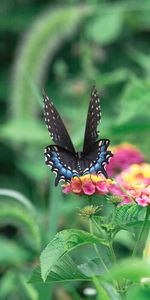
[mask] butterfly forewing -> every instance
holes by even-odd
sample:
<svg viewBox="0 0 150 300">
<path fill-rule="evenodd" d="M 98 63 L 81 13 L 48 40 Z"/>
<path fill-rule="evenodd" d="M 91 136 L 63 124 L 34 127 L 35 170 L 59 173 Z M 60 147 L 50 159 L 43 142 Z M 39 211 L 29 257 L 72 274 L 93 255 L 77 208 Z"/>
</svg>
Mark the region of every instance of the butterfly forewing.
<svg viewBox="0 0 150 300">
<path fill-rule="evenodd" d="M 91 97 L 89 105 L 87 118 L 86 123 L 85 131 L 84 140 L 83 152 L 87 151 L 95 142 L 97 140 L 99 133 L 97 130 L 97 127 L 100 121 L 101 117 L 100 100 L 95 86 L 94 86 L 91 93 Z"/>
<path fill-rule="evenodd" d="M 73 154 L 75 151 L 75 150 L 69 135 L 61 118 L 53 104 L 46 94 L 43 95 L 44 101 L 44 108 L 45 122 L 47 126 L 49 133 L 53 141 L 58 145 L 63 148 L 72 152 Z"/>
</svg>

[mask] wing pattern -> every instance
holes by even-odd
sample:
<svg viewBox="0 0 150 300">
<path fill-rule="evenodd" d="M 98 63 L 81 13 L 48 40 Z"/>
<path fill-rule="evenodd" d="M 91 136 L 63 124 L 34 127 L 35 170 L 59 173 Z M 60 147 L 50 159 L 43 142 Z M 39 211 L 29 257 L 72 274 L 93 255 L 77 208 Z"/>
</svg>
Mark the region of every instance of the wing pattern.
<svg viewBox="0 0 150 300">
<path fill-rule="evenodd" d="M 83 152 L 87 151 L 90 146 L 94 144 L 98 137 L 99 133 L 97 130 L 97 127 L 100 121 L 101 117 L 100 100 L 95 86 L 94 86 L 91 93 L 91 99 L 89 105 L 87 117 L 85 130 L 84 141 Z"/>
<path fill-rule="evenodd" d="M 55 145 L 50 145 L 45 148 L 45 162 L 51 169 L 56 175 L 55 184 L 57 186 L 59 182 L 60 181 L 64 181 L 69 182 L 73 176 L 78 176 L 78 172 L 75 168 L 77 167 L 76 157 L 71 152 L 67 151 L 60 147 Z"/>
<path fill-rule="evenodd" d="M 59 181 L 64 181 L 68 182 L 72 179 L 71 178 L 75 176 L 79 177 L 83 175 L 89 174 L 103 174 L 106 178 L 108 177 L 105 169 L 105 165 L 109 163 L 109 159 L 113 156 L 112 155 L 111 151 L 107 151 L 107 149 L 109 145 L 109 140 L 102 139 L 97 142 L 96 142 L 93 148 L 84 157 L 84 155 L 79 159 L 74 155 L 70 152 L 63 149 L 55 145 L 51 145 L 46 147 L 45 152 L 45 161 L 48 166 L 51 167 L 52 171 L 56 174 L 55 185 L 58 185 Z"/>
<path fill-rule="evenodd" d="M 45 122 L 51 137 L 56 144 L 47 146 L 44 153 L 45 157 L 45 162 L 52 170 L 56 174 L 55 185 L 58 185 L 59 181 L 63 181 L 70 182 L 71 178 L 75 176 L 79 177 L 83 175 L 90 174 L 103 174 L 107 178 L 106 168 L 106 164 L 108 164 L 110 159 L 113 155 L 110 151 L 107 150 L 110 142 L 108 139 L 102 139 L 96 142 L 98 135 L 97 127 L 100 121 L 101 117 L 100 100 L 95 86 L 94 86 L 91 93 L 91 98 L 89 106 L 86 124 L 84 141 L 83 152 L 75 152 L 75 150 L 71 140 L 62 120 L 59 115 L 52 102 L 45 93 L 44 98 L 44 106 Z"/>
<path fill-rule="evenodd" d="M 57 111 L 53 104 L 50 100 L 46 94 L 43 95 L 44 101 L 44 108 L 45 122 L 48 129 L 50 135 L 52 139 L 55 143 L 61 147 L 74 153 L 75 151 L 75 150 L 69 135 L 60 116 Z"/>
<path fill-rule="evenodd" d="M 106 170 L 106 164 L 108 164 L 110 160 L 113 155 L 110 150 L 109 152 L 107 149 L 109 145 L 110 143 L 111 142 L 107 139 L 102 139 L 95 143 L 95 144 L 92 148 L 85 156 L 86 163 L 87 167 L 86 168 L 83 172 L 83 175 L 88 174 L 103 174 L 107 179 L 108 177 Z"/>
</svg>

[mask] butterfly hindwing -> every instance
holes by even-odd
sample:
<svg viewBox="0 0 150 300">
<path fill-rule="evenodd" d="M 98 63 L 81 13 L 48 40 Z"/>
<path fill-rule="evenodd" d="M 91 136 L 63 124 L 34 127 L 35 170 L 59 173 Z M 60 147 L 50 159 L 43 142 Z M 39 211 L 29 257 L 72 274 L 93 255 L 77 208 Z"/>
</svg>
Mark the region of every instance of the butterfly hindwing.
<svg viewBox="0 0 150 300">
<path fill-rule="evenodd" d="M 55 185 L 58 185 L 59 181 L 64 181 L 69 182 L 73 176 L 77 176 L 78 174 L 77 170 L 76 169 L 77 164 L 75 155 L 68 151 L 58 146 L 54 145 L 50 145 L 45 148 L 45 161 L 48 166 L 51 167 L 53 173 L 54 172 L 56 174 Z"/>
<path fill-rule="evenodd" d="M 44 101 L 44 108 L 45 122 L 48 129 L 50 135 L 54 142 L 55 143 L 59 146 L 64 148 L 65 149 L 70 151 L 74 154 L 75 150 L 69 135 L 61 118 L 53 104 L 46 94 L 43 95 Z"/>
<path fill-rule="evenodd" d="M 101 117 L 100 100 L 95 86 L 94 86 L 91 93 L 91 97 L 89 105 L 87 117 L 85 130 L 84 141 L 83 152 L 87 151 L 96 141 L 98 137 L 99 133 L 97 130 L 97 127 L 100 121 Z"/>
<path fill-rule="evenodd" d="M 84 154 L 85 166 L 85 170 L 83 170 L 83 175 L 88 174 L 103 174 L 106 178 L 108 177 L 105 169 L 106 165 L 107 163 L 108 165 L 110 158 L 114 155 L 111 153 L 112 152 L 107 150 L 108 147 L 110 142 L 108 139 L 102 139 L 98 141 L 88 150 L 88 152 Z"/>
</svg>

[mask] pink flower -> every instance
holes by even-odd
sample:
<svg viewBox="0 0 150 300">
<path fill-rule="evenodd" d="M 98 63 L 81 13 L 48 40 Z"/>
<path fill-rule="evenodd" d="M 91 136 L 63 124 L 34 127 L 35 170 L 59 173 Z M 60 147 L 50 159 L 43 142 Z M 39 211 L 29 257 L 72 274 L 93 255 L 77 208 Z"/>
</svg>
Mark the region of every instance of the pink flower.
<svg viewBox="0 0 150 300">
<path fill-rule="evenodd" d="M 96 189 L 99 194 L 107 194 L 109 191 L 108 187 L 108 183 L 105 181 L 100 181 L 96 183 Z"/>
<path fill-rule="evenodd" d="M 109 186 L 109 192 L 115 195 L 120 196 L 124 196 L 125 194 L 117 184 L 118 183 L 114 183 L 110 185 Z"/>
<path fill-rule="evenodd" d="M 72 189 L 71 185 L 66 185 L 63 190 L 63 193 L 67 194 L 71 192 L 72 190 Z"/>
<path fill-rule="evenodd" d="M 66 194 L 70 193 L 70 192 L 81 195 L 82 194 L 88 195 L 99 194 L 105 194 L 109 193 L 109 187 L 112 183 L 113 181 L 109 179 L 106 179 L 104 176 L 89 174 L 87 175 L 82 176 L 78 177 L 75 177 L 71 179 L 70 183 L 63 185 L 63 192 Z"/>
<path fill-rule="evenodd" d="M 132 183 L 128 184 L 127 183 L 126 181 L 123 186 L 122 184 L 122 190 L 121 187 L 118 187 L 117 183 L 113 183 L 113 184 L 109 186 L 109 190 L 113 195 L 120 196 L 123 200 L 117 205 L 131 204 L 136 203 L 139 205 L 144 207 L 145 206 L 150 205 L 150 186 L 145 184 L 146 183 L 130 184 Z"/>
<path fill-rule="evenodd" d="M 87 195 L 91 195 L 95 193 L 95 189 L 96 189 L 95 185 L 93 184 L 91 180 L 88 179 L 84 181 L 82 185 L 83 193 Z"/>
<path fill-rule="evenodd" d="M 139 164 L 143 162 L 144 161 L 144 157 L 142 153 L 134 146 L 130 144 L 126 143 L 124 143 L 112 148 L 114 155 L 111 160 L 111 162 L 110 164 L 106 166 L 107 174 L 108 172 L 109 177 L 111 177 L 117 174 L 121 171 L 126 169 L 126 168 L 132 164 Z"/>
<path fill-rule="evenodd" d="M 126 196 L 122 197 L 125 199 L 120 203 L 117 205 L 120 206 L 127 204 L 132 204 L 131 200 Z"/>
<path fill-rule="evenodd" d="M 150 198 L 148 196 L 144 195 L 143 195 L 140 197 L 136 198 L 136 202 L 140 205 L 144 207 L 150 204 Z"/>
<path fill-rule="evenodd" d="M 72 191 L 77 194 L 80 194 L 82 191 L 82 183 L 80 179 L 78 177 L 74 177 L 74 180 L 72 180 L 71 185 L 71 191 Z"/>
</svg>

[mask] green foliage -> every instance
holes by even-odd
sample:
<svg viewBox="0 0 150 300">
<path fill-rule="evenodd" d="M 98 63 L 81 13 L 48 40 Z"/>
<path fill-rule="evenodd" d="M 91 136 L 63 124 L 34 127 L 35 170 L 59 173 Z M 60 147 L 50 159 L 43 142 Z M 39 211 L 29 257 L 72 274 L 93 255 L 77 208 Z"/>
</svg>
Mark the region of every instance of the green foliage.
<svg viewBox="0 0 150 300">
<path fill-rule="evenodd" d="M 130 280 L 133 282 L 138 282 L 142 279 L 140 278 L 149 277 L 150 277 L 150 270 L 149 266 L 146 261 L 142 260 L 134 259 L 124 259 L 124 260 L 112 268 L 111 273 L 111 278 L 115 279 L 113 280 L 125 279 Z"/>
<path fill-rule="evenodd" d="M 38 300 L 38 293 L 36 289 L 32 286 L 28 284 L 27 283 L 27 279 L 24 275 L 18 274 L 18 271 L 14 270 L 16 271 L 8 271 L 3 277 L 0 283 L 0 297 L 2 300 L 14 298 L 17 293 L 17 296 L 24 300 L 28 299 L 29 300 Z"/>
<path fill-rule="evenodd" d="M 61 282 L 65 281 L 84 280 L 88 280 L 91 278 L 88 276 L 84 275 L 84 273 L 80 271 L 80 269 L 74 262 L 68 254 L 66 254 L 61 258 L 60 258 L 56 264 L 52 267 L 45 281 L 46 283 L 51 282 Z M 32 276 L 29 282 L 33 283 L 36 282 L 43 283 L 43 280 L 41 276 L 41 271 L 40 267 L 38 267 L 33 271 Z"/>
<path fill-rule="evenodd" d="M 32 28 L 29 32 L 21 46 L 17 54 L 19 57 L 15 66 L 14 71 L 11 100 L 11 104 L 13 116 L 22 120 L 28 118 L 31 114 L 31 112 L 35 113 L 36 101 L 32 101 L 36 96 L 32 87 L 30 83 L 36 86 L 37 90 L 43 85 L 44 75 L 46 69 L 47 63 L 51 63 L 54 54 L 57 49 L 64 41 L 67 37 L 71 35 L 76 29 L 82 17 L 88 10 L 72 7 L 68 8 L 60 9 L 51 12 L 51 9 L 42 14 L 38 20 L 32 26 Z"/>
<path fill-rule="evenodd" d="M 75 146 L 82 147 L 83 136 L 89 93 L 94 80 L 101 94 L 102 119 L 100 129 L 101 137 L 111 139 L 111 145 L 126 141 L 136 144 L 143 152 L 145 156 L 149 157 L 149 100 L 150 96 L 149 87 L 150 63 L 149 55 L 150 43 L 149 35 L 150 27 L 150 0 L 140 1 L 84 1 L 67 0 L 63 1 L 44 1 L 40 0 L 35 4 L 35 0 L 13 1 L 6 1 L 2 0 L 0 5 L 1 11 L 0 25 L 1 47 L 0 101 L 1 105 L 0 116 L 1 123 L 0 139 L 1 143 L 0 156 L 1 161 L 0 192 L 0 224 L 1 230 L 0 245 L 1 249 L 0 260 L 1 277 L 0 282 L 0 299 L 45 300 L 60 299 L 55 286 L 33 286 L 34 281 L 43 282 L 39 269 L 32 274 L 32 284 L 26 284 L 31 270 L 36 264 L 40 249 L 45 247 L 58 231 L 67 228 L 79 228 L 87 230 L 87 222 L 76 216 L 76 206 L 80 209 L 87 204 L 87 200 L 72 196 L 63 197 L 61 190 L 53 188 L 53 181 L 48 169 L 44 164 L 43 149 L 50 141 L 43 120 L 41 92 L 43 87 L 53 100 L 69 129 Z M 61 240 L 58 233 L 56 244 L 58 252 L 54 259 L 51 247 L 52 239 L 47 249 L 47 260 L 48 274 L 45 283 L 64 281 L 62 288 L 61 300 L 71 299 L 82 300 L 83 287 L 79 281 L 90 279 L 97 289 L 97 299 L 121 299 L 116 290 L 117 286 L 114 281 L 120 282 L 122 277 L 128 278 L 137 285 L 130 287 L 126 295 L 126 300 L 135 299 L 139 300 L 149 299 L 149 290 L 144 287 L 139 278 L 149 275 L 148 267 L 142 259 L 137 261 L 129 260 L 123 261 L 112 269 L 112 276 L 107 275 L 98 257 L 94 257 L 96 244 L 103 259 L 109 247 L 92 241 L 90 251 L 88 246 L 79 248 L 80 254 L 73 251 L 72 258 L 66 253 L 90 240 L 88 233 L 81 231 L 79 235 L 65 235 Z M 93 222 L 95 233 L 99 235 L 101 242 L 105 244 L 107 237 L 115 238 L 115 247 L 117 259 L 128 255 L 128 251 L 133 249 L 134 242 L 130 233 L 134 228 L 137 233 L 143 225 L 145 209 L 140 210 L 139 206 L 124 206 L 116 208 L 114 214 L 106 201 L 102 212 L 108 216 L 94 216 Z M 129 241 L 122 232 L 122 228 L 128 231 L 132 242 L 129 247 Z M 112 259 L 111 254 L 106 264 L 111 272 Z M 119 230 L 122 237 L 121 245 L 117 234 Z M 75 263 L 84 257 L 87 261 Z M 58 248 L 57 241 L 62 247 Z M 53 267 L 49 268 L 52 261 Z M 28 195 L 29 199 L 22 195 Z M 95 201 L 99 201 L 98 195 Z M 67 285 L 68 280 L 72 281 Z"/>
<path fill-rule="evenodd" d="M 110 10 L 109 8 L 101 11 L 100 14 L 96 14 L 88 25 L 86 29 L 87 31 L 87 37 L 95 42 L 100 44 L 101 45 L 107 45 L 113 42 L 120 36 L 122 29 L 124 18 L 124 16 L 122 12 L 119 8 L 115 7 L 115 8 Z"/>
<path fill-rule="evenodd" d="M 133 226 L 140 226 L 144 221 L 143 207 L 142 209 L 138 204 L 128 204 L 124 205 L 115 207 L 113 213 L 109 214 L 111 215 L 107 217 L 101 216 L 92 216 L 93 221 L 97 224 L 96 225 L 99 229 L 101 228 L 114 237 L 114 235 L 122 229 L 130 231 L 131 230 Z"/>
<path fill-rule="evenodd" d="M 129 290 L 126 296 L 126 300 L 129 300 L 135 298 L 137 300 L 149 300 L 150 294 L 150 289 L 149 285 L 147 286 L 146 284 L 146 286 L 139 284 L 141 285 L 137 284 L 133 286 L 129 289 Z"/>
<path fill-rule="evenodd" d="M 28 259 L 29 255 L 29 253 L 21 246 L 13 241 L 11 241 L 8 239 L 3 237 L 3 239 L 1 236 L 0 241 L 0 250 L 1 248 L 0 255 L 0 262 L 1 266 L 6 267 L 14 266 L 16 267 L 22 264 L 22 262 L 26 261 Z"/>
<path fill-rule="evenodd" d="M 43 251 L 40 258 L 41 268 L 41 275 L 44 282 L 51 271 L 53 267 L 63 255 L 68 253 L 72 250 L 82 245 L 89 244 L 93 244 L 98 243 L 105 244 L 104 240 L 97 237 L 82 230 L 71 229 L 69 230 L 64 230 L 58 233 L 55 237 L 47 246 Z M 51 257 L 51 259 L 48 258 Z"/>
<path fill-rule="evenodd" d="M 141 122 L 143 120 L 148 122 L 149 116 L 149 104 L 150 92 L 149 83 L 138 79 L 139 78 L 133 78 L 127 85 L 126 89 L 124 91 L 120 101 L 119 114 L 118 122 L 122 123 L 121 124 L 130 120 L 133 119 L 133 121 L 138 118 L 141 118 Z M 125 112 L 129 111 L 128 112 L 128 113 Z"/>
<path fill-rule="evenodd" d="M 31 247 L 36 251 L 40 250 L 41 246 L 41 238 L 40 229 L 36 219 L 37 215 L 33 208 L 28 199 L 27 199 L 22 195 L 14 191 L 6 190 L 2 190 L 1 188 L 0 193 L 0 195 L 4 197 L 5 196 L 9 197 L 4 200 L 4 198 L 0 198 L 0 203 L 1 207 L 0 214 L 0 225 L 3 226 L 7 224 L 11 224 L 16 227 L 22 232 L 26 242 Z"/>
<path fill-rule="evenodd" d="M 136 204 L 126 204 L 128 205 L 123 205 L 115 209 L 114 213 L 110 219 L 111 223 L 113 227 L 116 231 L 123 229 L 130 229 L 130 227 L 136 225 L 140 225 L 143 220 L 144 220 L 142 217 L 142 220 L 140 216 L 141 210 L 143 213 L 143 208 Z"/>
</svg>

